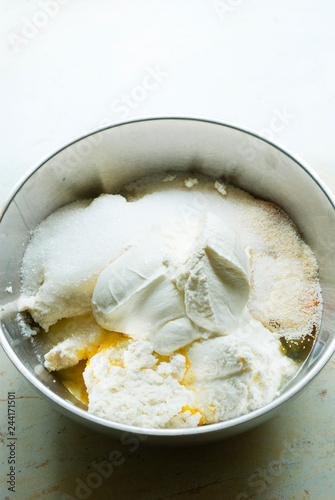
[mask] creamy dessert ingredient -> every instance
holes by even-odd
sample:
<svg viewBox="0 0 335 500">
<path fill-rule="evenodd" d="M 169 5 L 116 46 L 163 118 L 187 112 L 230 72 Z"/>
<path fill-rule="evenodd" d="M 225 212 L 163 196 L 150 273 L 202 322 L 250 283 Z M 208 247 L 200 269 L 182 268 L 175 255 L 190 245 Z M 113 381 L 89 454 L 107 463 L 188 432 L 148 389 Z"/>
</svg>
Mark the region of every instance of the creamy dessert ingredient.
<svg viewBox="0 0 335 500">
<path fill-rule="evenodd" d="M 226 225 L 215 215 L 209 213 L 199 224 L 199 234 L 190 255 L 185 255 L 185 264 L 179 269 L 167 242 L 161 236 L 154 233 L 147 233 L 128 248 L 125 252 L 102 271 L 95 286 L 92 301 L 93 312 L 97 321 L 103 328 L 126 334 L 135 339 L 143 338 L 152 340 L 154 349 L 158 354 L 169 354 L 198 338 L 207 338 L 211 334 L 227 334 L 236 327 L 239 317 L 247 302 L 249 294 L 249 268 L 247 256 L 242 243 L 234 231 Z"/>
<path fill-rule="evenodd" d="M 188 427 L 221 421 L 244 414 L 272 401 L 287 379 L 293 376 L 299 366 L 283 354 L 295 343 L 303 348 L 317 334 L 322 310 L 322 299 L 315 256 L 301 238 L 289 217 L 272 203 L 256 199 L 240 189 L 198 175 L 191 177 L 174 173 L 166 176 L 142 180 L 127 186 L 121 195 L 103 195 L 92 201 L 76 202 L 56 211 L 36 228 L 24 256 L 22 267 L 22 292 L 19 309 L 30 313 L 34 321 L 45 330 L 45 367 L 51 371 L 58 370 L 71 389 L 71 377 L 83 372 L 81 394 L 87 391 L 88 411 L 107 419 L 143 427 Z"/>
<path fill-rule="evenodd" d="M 84 377 L 90 400 L 91 411 L 99 416 L 128 424 L 149 427 L 163 427 L 186 406 L 194 406 L 194 393 L 180 383 L 184 376 L 186 368 L 185 357 L 178 353 L 171 355 L 168 361 L 159 362 L 158 355 L 154 353 L 153 344 L 146 340 L 138 340 L 129 344 L 128 349 L 118 349 L 112 348 L 101 351 L 93 358 L 84 373 Z M 191 425 L 198 425 L 200 418 L 200 413 L 197 418 L 193 417 Z"/>
<path fill-rule="evenodd" d="M 246 252 L 240 239 L 230 226 L 224 223 L 215 215 L 207 213 L 204 222 L 199 224 L 199 236 L 195 244 L 195 252 L 187 262 L 178 281 L 178 288 L 181 288 L 184 281 L 184 297 L 187 315 L 195 324 L 214 333 L 225 334 L 233 331 L 248 300 L 250 287 L 249 282 L 249 264 Z"/>
<path fill-rule="evenodd" d="M 240 331 L 234 335 L 228 335 L 194 342 L 185 350 L 171 355 L 167 361 L 161 359 L 155 351 L 152 342 L 145 340 L 130 341 L 127 348 L 113 347 L 106 347 L 93 357 L 84 372 L 84 378 L 89 395 L 90 409 L 94 414 L 108 419 L 139 426 L 150 427 L 190 427 L 201 424 L 212 423 L 232 418 L 256 409 L 272 400 L 276 395 L 284 373 L 287 378 L 297 370 L 291 360 L 282 355 L 274 338 L 268 335 L 264 327 L 254 320 L 250 320 L 247 331 Z"/>
<path fill-rule="evenodd" d="M 97 347 L 103 343 L 105 339 L 105 331 L 96 323 L 92 314 L 89 313 L 84 315 L 60 320 L 54 328 L 50 331 L 47 341 L 47 351 L 44 357 L 44 365 L 48 370 L 53 371 L 71 367 L 75 365 L 81 360 L 90 358 L 91 355 L 97 351 Z M 50 348 L 51 344 L 54 347 Z"/>
</svg>

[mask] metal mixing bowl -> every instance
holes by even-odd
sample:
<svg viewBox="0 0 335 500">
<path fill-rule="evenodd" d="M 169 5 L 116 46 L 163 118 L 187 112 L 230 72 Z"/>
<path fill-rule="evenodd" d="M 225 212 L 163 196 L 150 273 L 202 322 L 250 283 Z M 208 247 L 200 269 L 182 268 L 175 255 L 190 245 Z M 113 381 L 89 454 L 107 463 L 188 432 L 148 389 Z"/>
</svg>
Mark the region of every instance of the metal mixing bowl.
<svg viewBox="0 0 335 500">
<path fill-rule="evenodd" d="M 142 120 L 120 124 L 96 131 L 72 142 L 33 168 L 14 190 L 4 207 L 0 223 L 1 327 L 1 344 L 12 362 L 36 389 L 66 415 L 96 430 L 119 436 L 125 431 L 149 436 L 149 442 L 164 444 L 189 444 L 213 441 L 245 431 L 263 422 L 275 414 L 302 390 L 325 365 L 335 350 L 334 326 L 335 322 L 335 267 L 333 263 L 335 252 L 335 223 L 334 196 L 313 171 L 303 162 L 282 148 L 248 131 L 232 125 L 188 118 L 163 118 Z M 263 199 L 270 200 L 282 207 L 291 217 L 305 240 L 315 252 L 320 268 L 320 277 L 324 301 L 323 317 L 320 333 L 309 357 L 297 375 L 275 400 L 263 407 L 246 415 L 224 422 L 191 429 L 145 429 L 111 422 L 87 413 L 83 405 L 73 397 L 53 375 L 42 368 L 42 357 L 37 346 L 21 335 L 15 306 L 20 293 L 20 267 L 24 251 L 30 237 L 31 230 L 53 211 L 74 200 L 93 197 L 103 192 L 116 192 L 126 184 L 143 176 L 171 170 L 198 172 L 228 181 Z"/>
</svg>

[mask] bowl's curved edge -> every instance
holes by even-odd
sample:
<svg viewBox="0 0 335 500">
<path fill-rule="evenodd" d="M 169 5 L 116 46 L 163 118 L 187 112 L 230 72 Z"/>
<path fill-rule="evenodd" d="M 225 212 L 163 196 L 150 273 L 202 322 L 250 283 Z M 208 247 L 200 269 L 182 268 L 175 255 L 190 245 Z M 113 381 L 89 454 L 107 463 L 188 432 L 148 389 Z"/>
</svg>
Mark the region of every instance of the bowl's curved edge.
<svg viewBox="0 0 335 500">
<path fill-rule="evenodd" d="M 173 436 L 177 439 L 185 440 L 186 436 L 203 435 L 223 434 L 232 435 L 229 429 L 241 427 L 248 422 L 250 428 L 256 426 L 260 421 L 271 417 L 273 412 L 279 407 L 298 395 L 316 376 L 327 363 L 335 351 L 335 337 L 321 359 L 317 361 L 305 378 L 299 382 L 268 404 L 254 411 L 231 420 L 194 428 L 184 429 L 149 429 L 121 424 L 103 419 L 88 413 L 82 409 L 74 407 L 70 402 L 65 401 L 51 391 L 29 372 L 10 346 L 3 328 L 0 328 L 0 342 L 6 354 L 14 365 L 31 384 L 45 397 L 49 399 L 63 412 L 70 416 L 75 415 L 76 419 L 85 424 L 91 425 L 105 432 L 109 430 L 121 433 L 132 433 L 138 435 L 162 438 L 168 438 Z M 168 120 L 197 121 L 234 129 L 260 139 L 278 150 L 291 159 L 308 174 L 323 192 L 335 211 L 335 198 L 332 192 L 313 169 L 298 156 L 292 153 L 277 142 L 270 140 L 251 130 L 232 123 L 215 121 L 199 117 L 190 117 L 160 116 L 162 117 L 144 118 L 116 123 L 96 129 L 72 139 L 64 146 L 58 149 L 53 153 L 46 156 L 35 164 L 20 180 L 10 192 L 0 212 L 0 223 L 8 208 L 16 195 L 32 175 L 48 161 L 62 151 L 85 138 L 109 129 L 134 123 L 151 121 Z"/>
</svg>

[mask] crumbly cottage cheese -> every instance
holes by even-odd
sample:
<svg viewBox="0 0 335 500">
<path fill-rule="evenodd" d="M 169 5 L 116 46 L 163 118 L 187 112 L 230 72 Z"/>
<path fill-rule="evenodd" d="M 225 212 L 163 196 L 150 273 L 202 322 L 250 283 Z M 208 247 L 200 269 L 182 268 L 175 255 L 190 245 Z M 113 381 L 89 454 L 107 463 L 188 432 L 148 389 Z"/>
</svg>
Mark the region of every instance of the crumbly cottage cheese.
<svg viewBox="0 0 335 500">
<path fill-rule="evenodd" d="M 290 346 L 316 334 L 320 321 L 322 302 L 316 259 L 286 214 L 273 204 L 256 199 L 237 188 L 200 176 L 188 177 L 174 173 L 164 178 L 146 179 L 127 186 L 121 195 L 102 195 L 94 200 L 73 203 L 55 212 L 36 228 L 23 259 L 20 310 L 27 311 L 43 329 L 48 348 L 45 357 L 45 368 L 63 372 L 85 362 L 83 376 L 88 395 L 88 411 L 107 419 L 144 427 L 190 427 L 229 419 L 261 407 L 275 398 L 280 388 L 297 370 L 297 364 L 283 354 L 282 339 Z"/>
</svg>

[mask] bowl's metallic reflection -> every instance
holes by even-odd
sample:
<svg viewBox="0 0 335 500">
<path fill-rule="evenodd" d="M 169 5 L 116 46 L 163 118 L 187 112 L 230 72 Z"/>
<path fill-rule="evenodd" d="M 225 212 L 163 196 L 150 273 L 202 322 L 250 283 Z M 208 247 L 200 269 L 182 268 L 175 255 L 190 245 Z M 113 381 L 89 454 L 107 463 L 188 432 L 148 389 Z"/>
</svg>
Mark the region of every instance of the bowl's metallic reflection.
<svg viewBox="0 0 335 500">
<path fill-rule="evenodd" d="M 95 429 L 119 436 L 123 431 L 149 435 L 149 441 L 164 444 L 187 444 L 209 442 L 245 431 L 268 419 L 303 389 L 323 367 L 335 350 L 334 328 L 335 322 L 335 267 L 333 263 L 335 252 L 335 222 L 334 197 L 310 168 L 281 148 L 248 131 L 229 125 L 200 120 L 177 118 L 163 118 L 137 121 L 118 125 L 95 132 L 73 142 L 33 169 L 15 189 L 4 209 L 0 226 L 0 234 L 1 314 L 1 341 L 4 349 L 17 368 L 39 391 L 68 416 Z M 128 182 L 145 175 L 172 170 L 199 172 L 226 180 L 247 190 L 256 196 L 273 201 L 289 213 L 306 241 L 313 249 L 319 262 L 324 301 L 324 310 L 321 332 L 309 358 L 294 380 L 277 399 L 257 411 L 229 421 L 193 429 L 165 430 L 147 430 L 109 422 L 88 414 L 52 375 L 41 368 L 41 355 L 28 339 L 21 337 L 14 306 L 20 291 L 20 264 L 31 230 L 49 214 L 63 205 L 79 198 L 88 198 L 104 192 L 115 192 Z M 10 285 L 14 293 L 5 292 Z"/>
</svg>

